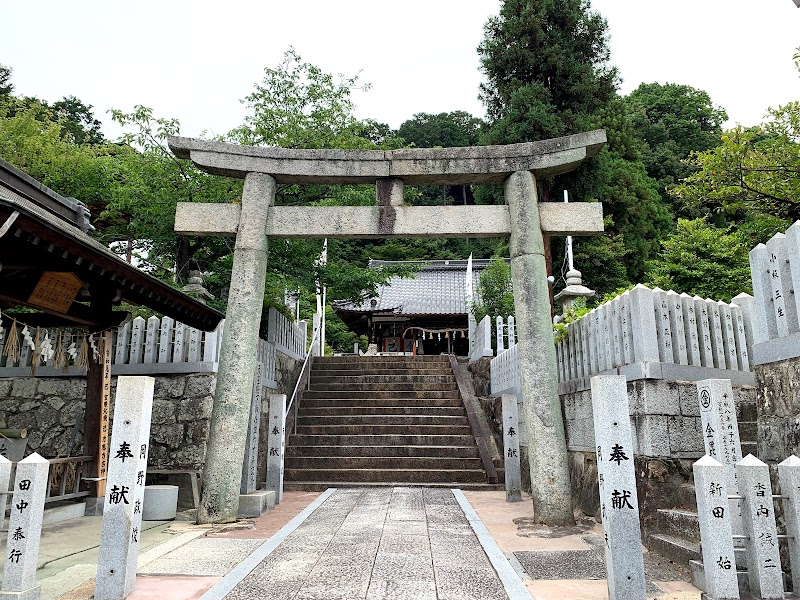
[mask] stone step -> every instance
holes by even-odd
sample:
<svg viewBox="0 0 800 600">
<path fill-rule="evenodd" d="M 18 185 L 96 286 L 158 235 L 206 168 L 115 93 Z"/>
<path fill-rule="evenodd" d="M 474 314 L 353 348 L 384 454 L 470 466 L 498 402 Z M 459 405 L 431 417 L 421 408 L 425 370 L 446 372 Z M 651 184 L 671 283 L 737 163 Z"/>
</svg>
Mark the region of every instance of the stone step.
<svg viewBox="0 0 800 600">
<path fill-rule="evenodd" d="M 691 560 L 689 564 L 690 568 L 692 585 L 701 590 L 705 590 L 705 581 L 704 566 L 701 560 Z M 749 583 L 748 575 L 746 570 L 737 568 L 736 573 L 740 596 L 742 598 L 752 598 Z M 784 584 L 784 589 L 788 589 L 790 581 L 787 573 L 783 572 Z M 786 598 L 796 598 L 796 596 L 786 594 Z"/>
<path fill-rule="evenodd" d="M 739 422 L 738 426 L 741 443 L 748 442 L 757 442 L 757 423 L 753 421 L 749 421 L 747 422 Z"/>
<path fill-rule="evenodd" d="M 384 389 L 376 390 L 308 390 L 303 393 L 303 400 L 310 399 L 340 399 L 348 401 L 355 399 L 440 399 L 456 399 L 461 404 L 460 396 L 457 390 L 421 390 L 417 389 L 412 391 L 389 391 Z"/>
<path fill-rule="evenodd" d="M 737 403 L 737 418 L 738 422 L 746 422 L 750 421 L 755 422 L 757 421 L 757 407 L 755 402 L 748 402 L 744 403 Z"/>
<path fill-rule="evenodd" d="M 344 382 L 340 381 L 319 383 L 311 381 L 308 390 L 318 392 L 322 391 L 329 392 L 333 392 L 378 391 L 384 392 L 391 391 L 400 391 L 413 393 L 417 392 L 421 389 L 427 392 L 434 391 L 446 391 L 457 392 L 458 388 L 454 380 L 447 382 L 432 382 L 426 383 L 400 382 L 368 383 Z"/>
<path fill-rule="evenodd" d="M 688 541 L 679 537 L 663 534 L 652 534 L 647 537 L 647 546 L 650 551 L 653 551 L 681 565 L 688 565 L 690 560 L 700 560 L 700 544 L 695 542 Z"/>
<path fill-rule="evenodd" d="M 298 427 L 317 426 L 378 425 L 405 426 L 470 426 L 466 416 L 416 415 L 402 415 L 374 414 L 310 416 L 301 411 L 298 421 Z"/>
<path fill-rule="evenodd" d="M 452 370 L 449 365 L 444 365 L 430 364 L 432 365 L 394 368 L 370 367 L 365 366 L 343 369 L 337 368 L 341 365 L 324 365 L 320 366 L 314 365 L 311 370 L 312 375 L 337 375 L 350 376 L 358 374 L 369 375 L 395 375 L 418 374 L 422 375 L 427 374 L 448 374 L 452 375 Z"/>
<path fill-rule="evenodd" d="M 322 407 L 310 405 L 304 402 L 299 408 L 300 417 L 320 417 L 354 415 L 383 415 L 387 416 L 410 415 L 453 416 L 465 416 L 466 412 L 462 405 L 452 406 L 407 405 L 389 406 L 370 404 L 355 401 L 350 405 L 340 405 Z"/>
<path fill-rule="evenodd" d="M 431 362 L 440 362 L 449 364 L 449 357 L 446 355 L 422 355 L 410 356 L 396 355 L 374 356 L 356 356 L 351 355 L 347 356 L 315 357 L 314 364 L 354 363 L 358 364 L 383 363 L 397 361 L 416 363 Z"/>
<path fill-rule="evenodd" d="M 677 492 L 677 500 L 681 509 L 692 512 L 696 512 L 696 495 L 693 483 L 686 482 L 679 485 Z"/>
<path fill-rule="evenodd" d="M 757 457 L 757 444 L 754 440 L 753 442 L 741 442 L 742 457 L 744 457 L 750 454 Z"/>
<path fill-rule="evenodd" d="M 339 469 L 424 470 L 482 470 L 482 463 L 480 458 L 430 457 L 426 456 L 414 457 L 370 457 L 348 456 L 295 456 L 285 458 L 285 469 L 318 469 L 335 470 Z"/>
<path fill-rule="evenodd" d="M 312 389 L 326 387 L 331 384 L 339 384 L 345 386 L 370 384 L 382 387 L 386 384 L 413 384 L 413 388 L 420 386 L 429 386 L 438 387 L 442 384 L 455 385 L 455 377 L 451 374 L 424 374 L 420 375 L 414 374 L 378 375 L 352 374 L 348 376 L 326 375 L 319 375 L 312 373 L 310 382 Z"/>
<path fill-rule="evenodd" d="M 298 410 L 311 409 L 334 409 L 350 407 L 397 408 L 415 409 L 420 408 L 443 409 L 463 409 L 463 404 L 460 398 L 401 398 L 397 397 L 375 398 L 349 398 L 343 397 L 339 398 L 333 397 L 309 398 L 304 397 L 299 406 Z"/>
<path fill-rule="evenodd" d="M 696 512 L 682 509 L 658 509 L 656 512 L 655 530 L 661 534 L 680 538 L 695 543 L 700 543 L 700 534 L 698 516 Z"/>
<path fill-rule="evenodd" d="M 486 476 L 482 469 L 441 470 L 437 469 L 315 469 L 295 469 L 285 468 L 284 477 L 286 481 L 323 481 L 346 482 L 403 482 L 407 484 L 422 483 L 451 483 L 456 486 L 462 483 L 478 483 L 485 482 Z"/>
<path fill-rule="evenodd" d="M 284 481 L 284 491 L 291 491 L 320 492 L 332 488 L 379 487 L 414 487 L 437 488 L 455 488 L 467 491 L 501 491 L 505 489 L 504 485 L 483 483 L 451 483 L 429 482 L 422 484 L 409 484 L 403 481 L 393 482 L 374 481 L 366 482 L 320 481 Z"/>
<path fill-rule="evenodd" d="M 427 434 L 423 435 L 379 434 L 371 435 L 367 434 L 311 435 L 298 433 L 290 436 L 289 444 L 301 446 L 319 445 L 324 446 L 403 446 L 415 445 L 426 446 L 471 446 L 475 444 L 474 437 L 470 435 L 439 435 Z"/>
<path fill-rule="evenodd" d="M 373 445 L 294 445 L 295 436 L 291 436 L 286 449 L 286 457 L 295 457 L 329 456 L 350 457 L 394 457 L 398 458 L 407 457 L 473 458 L 479 458 L 479 452 L 473 441 L 471 445 L 458 446 L 402 445 L 377 446 Z"/>
<path fill-rule="evenodd" d="M 400 435 L 423 436 L 428 435 L 441 436 L 467 436 L 471 434 L 471 429 L 469 425 L 383 425 L 358 424 L 352 425 L 347 424 L 331 425 L 307 425 L 300 423 L 297 428 L 297 435 L 337 435 L 341 436 L 352 435 Z"/>
</svg>

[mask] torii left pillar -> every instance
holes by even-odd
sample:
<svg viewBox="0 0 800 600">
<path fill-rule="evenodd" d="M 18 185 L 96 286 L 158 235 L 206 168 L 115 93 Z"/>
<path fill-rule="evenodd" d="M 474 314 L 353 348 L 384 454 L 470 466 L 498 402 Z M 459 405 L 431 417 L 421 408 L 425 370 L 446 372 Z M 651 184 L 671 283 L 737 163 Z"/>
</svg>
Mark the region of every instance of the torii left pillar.
<svg viewBox="0 0 800 600">
<path fill-rule="evenodd" d="M 203 471 L 201 500 L 198 509 L 198 523 L 227 523 L 236 521 L 240 496 L 229 491 L 239 489 L 246 442 L 247 428 L 256 362 L 259 327 L 262 313 L 268 252 L 267 219 L 269 206 L 274 202 L 276 187 L 275 179 L 267 174 L 252 172 L 246 175 L 236 238 L 229 296 L 214 399 L 205 466 Z"/>
</svg>

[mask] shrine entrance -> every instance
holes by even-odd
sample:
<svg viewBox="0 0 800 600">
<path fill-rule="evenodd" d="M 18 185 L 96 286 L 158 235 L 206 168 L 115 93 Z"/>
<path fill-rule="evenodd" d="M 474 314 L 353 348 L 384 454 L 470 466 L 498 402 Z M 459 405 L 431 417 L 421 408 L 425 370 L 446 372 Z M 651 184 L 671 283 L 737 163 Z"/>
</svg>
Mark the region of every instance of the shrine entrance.
<svg viewBox="0 0 800 600">
<path fill-rule="evenodd" d="M 201 523 L 230 522 L 236 519 L 263 296 L 269 238 L 509 237 L 518 339 L 521 385 L 529 439 L 537 441 L 529 455 L 536 519 L 551 524 L 570 523 L 572 515 L 563 423 L 557 391 L 556 360 L 552 333 L 543 235 L 598 235 L 603 231 L 602 204 L 537 203 L 536 177 L 552 177 L 577 168 L 585 158 L 595 155 L 607 141 L 605 131 L 599 130 L 567 137 L 520 144 L 456 148 L 418 148 L 389 151 L 339 150 L 305 150 L 251 147 L 186 138 L 169 138 L 170 149 L 180 158 L 188 159 L 205 172 L 245 179 L 241 204 L 177 204 L 175 231 L 182 234 L 236 236 L 232 275 L 198 518 Z M 277 184 L 365 184 L 376 184 L 376 205 L 328 207 L 273 206 Z M 452 185 L 485 183 L 503 184 L 506 205 L 448 206 L 405 206 L 403 200 L 404 185 Z"/>
</svg>

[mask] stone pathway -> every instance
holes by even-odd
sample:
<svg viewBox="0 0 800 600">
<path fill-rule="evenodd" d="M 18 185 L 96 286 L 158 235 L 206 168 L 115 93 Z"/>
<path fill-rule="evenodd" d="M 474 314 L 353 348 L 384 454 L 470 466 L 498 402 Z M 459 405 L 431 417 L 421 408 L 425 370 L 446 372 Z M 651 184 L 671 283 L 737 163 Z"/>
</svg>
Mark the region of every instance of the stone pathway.
<svg viewBox="0 0 800 600">
<path fill-rule="evenodd" d="M 398 488 L 339 489 L 330 496 L 225 596 L 213 587 L 205 597 L 244 600 L 260 598 L 303 600 L 367 599 L 418 600 L 504 600 L 522 597 L 512 590 L 509 595 L 461 507 L 450 489 Z"/>
</svg>

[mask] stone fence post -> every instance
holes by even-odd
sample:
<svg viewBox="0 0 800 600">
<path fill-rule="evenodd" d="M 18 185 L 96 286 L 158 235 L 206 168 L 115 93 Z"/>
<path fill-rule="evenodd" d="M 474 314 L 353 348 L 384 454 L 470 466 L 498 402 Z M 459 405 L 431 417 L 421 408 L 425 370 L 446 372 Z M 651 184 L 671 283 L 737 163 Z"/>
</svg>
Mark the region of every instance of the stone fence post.
<svg viewBox="0 0 800 600">
<path fill-rule="evenodd" d="M 49 462 L 36 452 L 17 463 L 11 511 L 9 518 L 3 579 L 0 600 L 12 599 L 37 600 L 40 596 L 40 588 L 36 584 L 36 575 L 45 500 L 49 474 Z"/>
<path fill-rule="evenodd" d="M 125 598 L 134 590 L 141 529 L 142 511 L 149 444 L 149 439 L 155 378 L 138 376 L 120 376 L 117 384 L 106 491 L 94 600 L 120 600 Z"/>
</svg>

